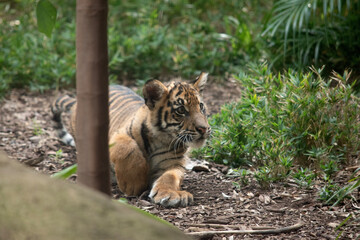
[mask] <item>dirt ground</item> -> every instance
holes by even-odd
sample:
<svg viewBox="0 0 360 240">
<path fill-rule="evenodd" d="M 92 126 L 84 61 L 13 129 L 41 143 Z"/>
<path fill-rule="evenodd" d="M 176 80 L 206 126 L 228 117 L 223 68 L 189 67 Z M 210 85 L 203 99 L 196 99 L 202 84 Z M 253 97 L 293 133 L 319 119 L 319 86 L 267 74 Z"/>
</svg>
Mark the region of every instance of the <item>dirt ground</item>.
<svg viewBox="0 0 360 240">
<path fill-rule="evenodd" d="M 332 208 L 318 200 L 318 191 L 323 185 L 321 181 L 316 181 L 311 189 L 300 188 L 295 182 L 291 181 L 271 184 L 268 189 L 262 189 L 251 176 L 247 185 L 240 185 L 239 189 L 232 184 L 240 179 L 227 176 L 228 167 L 212 163 L 205 163 L 205 167 L 197 167 L 188 171 L 183 185 L 184 189 L 194 194 L 195 204 L 185 208 L 167 209 L 149 202 L 146 192 L 137 198 L 126 198 L 129 203 L 167 220 L 185 232 L 244 230 L 266 230 L 287 227 L 299 223 L 304 225 L 300 228 L 289 232 L 277 234 L 216 234 L 208 237 L 214 239 L 334 239 L 343 230 L 340 239 L 355 239 L 360 236 L 360 221 L 353 220 L 336 231 L 336 227 L 350 214 L 360 219 L 360 192 L 354 193 L 359 201 L 346 200 L 344 204 Z M 32 167 L 34 170 L 48 174 L 52 174 L 76 163 L 76 152 L 73 147 L 67 146 L 58 141 L 54 134 L 52 126 L 49 106 L 54 96 L 58 94 L 54 90 L 42 94 L 28 92 L 24 90 L 13 90 L 0 104 L 0 150 L 4 150 L 10 157 Z M 211 83 L 203 94 L 211 113 L 219 111 L 220 105 L 237 99 L 241 92 L 239 87 L 232 81 L 221 85 Z M 349 178 L 351 171 L 343 171 L 338 172 L 337 183 L 344 184 Z M 114 198 L 125 198 L 114 184 L 112 191 Z M 72 175 L 69 180 L 76 181 L 76 175 Z"/>
</svg>

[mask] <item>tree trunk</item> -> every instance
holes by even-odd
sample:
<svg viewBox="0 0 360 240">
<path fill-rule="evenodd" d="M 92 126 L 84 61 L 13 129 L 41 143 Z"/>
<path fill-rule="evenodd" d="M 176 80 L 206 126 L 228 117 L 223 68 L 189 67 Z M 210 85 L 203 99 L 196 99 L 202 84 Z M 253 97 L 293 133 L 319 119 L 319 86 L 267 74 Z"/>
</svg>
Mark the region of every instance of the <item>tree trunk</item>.
<svg viewBox="0 0 360 240">
<path fill-rule="evenodd" d="M 108 2 L 105 0 L 77 0 L 76 32 L 77 68 L 76 78 L 77 98 L 76 125 L 76 145 L 78 153 L 77 157 L 78 161 L 78 182 L 110 195 L 109 147 L 108 146 L 108 127 L 109 123 L 108 96 L 108 64 L 107 41 L 107 22 Z"/>
</svg>

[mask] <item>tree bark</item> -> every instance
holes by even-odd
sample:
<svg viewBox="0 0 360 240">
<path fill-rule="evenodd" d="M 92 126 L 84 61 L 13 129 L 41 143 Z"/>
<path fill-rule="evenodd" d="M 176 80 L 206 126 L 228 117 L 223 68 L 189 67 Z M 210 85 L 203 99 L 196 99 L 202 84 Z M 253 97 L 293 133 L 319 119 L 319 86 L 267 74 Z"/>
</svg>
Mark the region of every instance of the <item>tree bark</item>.
<svg viewBox="0 0 360 240">
<path fill-rule="evenodd" d="M 107 41 L 107 24 L 108 0 L 77 0 L 76 32 L 77 70 L 76 76 L 77 80 L 76 86 L 77 90 L 76 132 L 76 145 L 78 153 L 77 157 L 78 163 L 78 182 L 107 194 L 110 194 L 109 148 L 108 145 L 108 127 L 109 123 L 108 96 L 108 64 Z"/>
</svg>

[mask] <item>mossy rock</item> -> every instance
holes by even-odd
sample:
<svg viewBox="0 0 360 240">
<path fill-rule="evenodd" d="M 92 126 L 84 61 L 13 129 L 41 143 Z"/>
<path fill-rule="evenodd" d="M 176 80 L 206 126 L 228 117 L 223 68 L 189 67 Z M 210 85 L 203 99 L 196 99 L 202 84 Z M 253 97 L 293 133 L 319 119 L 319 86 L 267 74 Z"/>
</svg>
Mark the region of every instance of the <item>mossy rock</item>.
<svg viewBox="0 0 360 240">
<path fill-rule="evenodd" d="M 88 239 L 135 239 L 188 239 L 182 232 L 173 226 L 150 216 L 125 204 L 119 203 L 100 193 L 83 186 L 51 178 L 26 168 L 14 160 L 10 159 L 4 154 L 0 152 L 0 239 L 34 239 L 38 240 L 59 239 Z"/>
</svg>

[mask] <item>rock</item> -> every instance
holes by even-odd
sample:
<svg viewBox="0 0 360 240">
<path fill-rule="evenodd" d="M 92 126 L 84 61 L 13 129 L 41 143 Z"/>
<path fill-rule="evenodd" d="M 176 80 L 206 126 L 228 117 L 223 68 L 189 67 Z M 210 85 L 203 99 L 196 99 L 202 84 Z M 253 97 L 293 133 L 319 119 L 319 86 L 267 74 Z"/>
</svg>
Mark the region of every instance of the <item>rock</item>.
<svg viewBox="0 0 360 240">
<path fill-rule="evenodd" d="M 192 169 L 193 171 L 198 172 L 202 171 L 206 172 L 210 172 L 210 170 L 208 166 L 204 165 L 195 165 Z"/>
<path fill-rule="evenodd" d="M 209 163 L 207 161 L 203 160 L 203 161 L 195 159 L 187 159 L 185 167 L 186 169 L 196 171 L 194 172 L 199 172 L 203 171 L 206 172 L 210 172 Z"/>
<path fill-rule="evenodd" d="M 112 201 L 109 197 L 83 186 L 49 178 L 48 176 L 37 174 L 0 153 L 0 239 L 36 239 L 40 240 L 55 239 L 139 239 L 188 239 L 183 233 L 170 224 L 152 217 L 129 205 Z"/>
<path fill-rule="evenodd" d="M 29 138 L 30 141 L 36 143 L 40 141 L 41 139 L 41 137 L 39 136 L 33 136 Z"/>
</svg>

